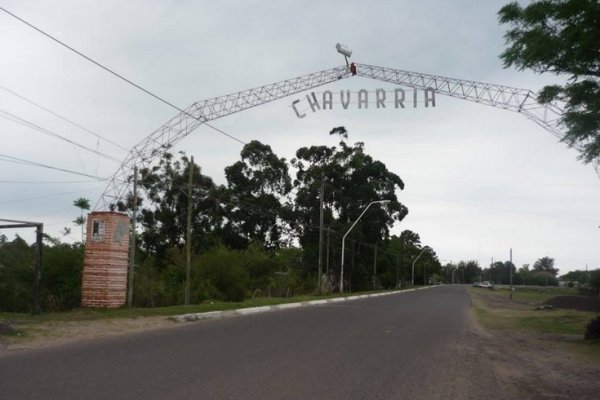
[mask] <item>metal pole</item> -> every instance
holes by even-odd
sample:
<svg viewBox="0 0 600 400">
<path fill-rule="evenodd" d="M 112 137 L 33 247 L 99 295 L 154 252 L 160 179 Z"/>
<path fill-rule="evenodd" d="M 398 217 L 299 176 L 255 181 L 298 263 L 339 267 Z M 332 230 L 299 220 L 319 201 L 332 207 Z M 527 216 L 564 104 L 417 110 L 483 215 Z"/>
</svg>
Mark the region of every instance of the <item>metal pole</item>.
<svg viewBox="0 0 600 400">
<path fill-rule="evenodd" d="M 137 169 L 137 165 L 134 168 L 133 201 L 132 222 L 131 236 L 130 259 L 129 266 L 128 289 L 128 307 L 132 307 L 133 289 L 133 285 L 134 265 L 135 261 L 136 239 L 136 230 L 137 208 L 137 180 L 138 176 Z"/>
<path fill-rule="evenodd" d="M 411 285 L 414 286 L 414 270 L 416 261 L 420 258 L 423 253 L 427 248 L 428 247 L 424 247 L 422 250 L 413 262 L 412 265 L 412 276 Z"/>
<path fill-rule="evenodd" d="M 319 237 L 318 271 L 317 284 L 318 294 L 321 294 L 321 285 L 322 265 L 323 261 L 322 258 L 323 236 L 323 222 L 324 214 L 323 210 L 324 196 L 324 182 L 325 176 L 323 171 L 321 177 L 320 200 L 320 214 Z"/>
<path fill-rule="evenodd" d="M 376 278 L 376 274 L 377 268 L 376 270 L 377 256 L 377 245 L 375 242 L 374 257 L 373 276 L 373 290 L 375 290 Z"/>
<path fill-rule="evenodd" d="M 341 266 L 340 271 L 340 293 L 343 293 L 343 283 L 344 263 L 344 259 L 345 239 L 346 237 L 358 222 L 372 204 L 378 203 L 382 204 L 386 204 L 390 202 L 390 200 L 382 200 L 378 201 L 374 201 L 368 204 L 367 206 L 353 224 L 348 231 L 344 234 L 342 242 Z"/>
<path fill-rule="evenodd" d="M 186 270 L 185 293 L 185 297 L 184 304 L 189 306 L 190 294 L 190 286 L 191 264 L 191 235 L 192 229 L 191 225 L 192 221 L 192 191 L 193 177 L 194 161 L 192 155 L 190 159 L 189 171 L 188 188 L 188 192 L 187 196 L 188 198 L 187 221 L 186 248 Z"/>
</svg>

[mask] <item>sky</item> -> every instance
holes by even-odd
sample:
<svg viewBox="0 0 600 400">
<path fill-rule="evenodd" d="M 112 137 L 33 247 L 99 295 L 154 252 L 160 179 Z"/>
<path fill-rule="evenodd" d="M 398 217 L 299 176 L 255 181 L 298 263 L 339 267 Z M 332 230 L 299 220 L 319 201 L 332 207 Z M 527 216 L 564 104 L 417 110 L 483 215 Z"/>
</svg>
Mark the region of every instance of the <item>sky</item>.
<svg viewBox="0 0 600 400">
<path fill-rule="evenodd" d="M 140 1 L 26 1 L 0 0 L 1 6 L 182 109 L 199 101 L 343 65 L 345 61 L 334 47 L 339 42 L 353 49 L 351 61 L 361 63 L 539 91 L 546 84 L 563 82 L 566 77 L 503 68 L 499 55 L 505 47 L 503 26 L 498 25 L 497 13 L 507 0 L 417 1 Z M 391 229 L 394 235 L 407 228 L 420 234 L 422 243 L 433 247 L 441 261 L 477 260 L 483 267 L 495 260 L 507 261 L 511 247 L 517 267 L 549 255 L 563 274 L 574 269 L 600 268 L 600 179 L 592 166 L 580 163 L 578 153 L 520 114 L 438 95 L 435 107 L 359 109 L 354 101 L 347 111 L 334 103 L 334 110 L 311 113 L 299 120 L 291 109 L 292 101 L 306 97 L 297 95 L 213 121 L 211 125 L 246 142 L 257 140 L 270 145 L 278 156 L 291 159 L 298 148 L 308 145 L 337 145 L 339 138 L 328 135 L 332 127 L 345 126 L 349 132 L 348 143 L 365 142 L 365 151 L 402 178 L 406 187 L 396 195 L 410 209 L 407 217 Z M 111 177 L 130 149 L 176 115 L 177 111 L 118 79 L 7 14 L 0 11 L 0 154 L 84 174 L 88 176 L 0 160 L 0 218 L 43 222 L 46 233 L 70 242 L 81 238 L 73 222 L 80 212 L 72 205 L 75 198 L 86 197 L 95 205 L 107 183 L 91 177 Z M 224 168 L 238 160 L 242 145 L 203 125 L 174 147 L 193 156 L 205 174 L 224 184 Z M 393 85 L 355 76 L 315 90 L 395 90 Z M 28 99 L 87 129 L 78 128 L 20 98 Z M 3 230 L 10 240 L 16 234 L 33 241 L 31 230 Z M 51 136 L 48 131 L 111 157 L 108 158 Z M 45 129 L 46 134 L 13 121 L 16 117 Z M 72 227 L 71 236 L 61 236 L 63 227 Z"/>
</svg>

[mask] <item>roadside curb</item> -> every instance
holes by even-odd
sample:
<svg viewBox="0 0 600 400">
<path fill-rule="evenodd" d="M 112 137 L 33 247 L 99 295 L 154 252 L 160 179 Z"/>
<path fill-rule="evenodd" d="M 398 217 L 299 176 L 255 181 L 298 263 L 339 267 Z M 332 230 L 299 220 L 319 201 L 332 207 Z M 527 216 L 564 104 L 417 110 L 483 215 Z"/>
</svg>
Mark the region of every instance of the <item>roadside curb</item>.
<svg viewBox="0 0 600 400">
<path fill-rule="evenodd" d="M 421 290 L 428 289 L 436 286 L 426 286 L 422 287 L 403 290 L 397 290 L 386 292 L 351 296 L 347 296 L 292 303 L 286 303 L 275 305 L 263 306 L 221 311 L 216 311 L 197 313 L 193 313 L 171 316 L 168 318 L 176 322 L 187 322 L 211 319 L 217 319 L 229 317 L 250 315 L 267 312 L 274 311 L 284 310 L 302 307 L 329 304 L 368 298 L 378 297 L 411 292 Z"/>
</svg>

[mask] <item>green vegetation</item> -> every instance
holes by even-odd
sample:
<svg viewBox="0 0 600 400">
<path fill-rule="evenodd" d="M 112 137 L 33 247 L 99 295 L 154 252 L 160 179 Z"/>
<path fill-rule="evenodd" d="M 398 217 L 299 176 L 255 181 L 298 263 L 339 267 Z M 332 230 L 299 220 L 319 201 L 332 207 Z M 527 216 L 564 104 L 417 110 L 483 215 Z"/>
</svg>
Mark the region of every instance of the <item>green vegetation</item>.
<svg viewBox="0 0 600 400">
<path fill-rule="evenodd" d="M 597 19 L 600 12 L 600 3 L 596 0 L 535 0 L 523 7 L 517 2 L 512 2 L 503 7 L 499 12 L 500 23 L 510 26 L 505 35 L 508 48 L 501 55 L 505 67 L 513 66 L 521 70 L 531 70 L 537 73 L 545 73 L 561 75 L 567 83 L 563 85 L 552 85 L 544 87 L 538 95 L 539 100 L 544 103 L 560 101 L 565 103 L 565 111 L 562 122 L 567 129 L 563 141 L 579 150 L 581 159 L 586 163 L 590 163 L 600 158 L 600 70 L 600 56 L 598 50 L 600 39 L 600 24 Z"/>
<path fill-rule="evenodd" d="M 573 289 L 550 288 L 546 289 L 519 289 L 513 293 L 513 300 L 509 300 L 509 290 L 485 290 L 473 288 L 469 289 L 477 317 L 485 328 L 493 330 L 518 330 L 549 334 L 582 335 L 586 325 L 596 313 L 572 310 L 558 309 L 536 310 L 535 307 L 556 296 L 565 295 L 574 295 L 578 292 Z"/>
<path fill-rule="evenodd" d="M 600 339 L 600 316 L 597 316 L 597 317 L 591 320 L 586 326 L 585 334 L 584 336 L 586 340 L 589 340 Z"/>
<path fill-rule="evenodd" d="M 411 262 L 422 249 L 418 233 L 405 231 L 398 236 L 389 235 L 391 227 L 407 215 L 408 209 L 397 199 L 396 192 L 404 187 L 402 179 L 383 164 L 366 153 L 364 143 L 347 144 L 343 139 L 338 146 L 311 146 L 299 148 L 291 162 L 277 156 L 268 145 L 255 141 L 246 144 L 240 154 L 240 160 L 224 168 L 226 185 L 217 185 L 183 152 L 177 155 L 166 152 L 157 163 L 139 170 L 137 199 L 131 192 L 110 208 L 128 212 L 137 204 L 138 230 L 133 289 L 133 307 L 156 308 L 186 304 L 185 287 L 189 284 L 189 304 L 201 304 L 207 301 L 238 302 L 257 297 L 280 298 L 318 293 L 317 282 L 324 283 L 323 294 L 339 290 L 342 237 L 370 202 L 386 199 L 390 203 L 370 207 L 345 240 L 345 259 L 344 288 L 352 292 L 405 286 L 411 275 Z M 78 309 L 81 299 L 81 279 L 83 267 L 83 244 L 62 244 L 59 239 L 46 237 L 42 263 L 42 311 L 47 312 Z M 31 312 L 34 248 L 18 237 L 11 241 L 0 235 L 0 311 Z M 441 266 L 432 248 L 420 258 L 414 280 L 419 283 L 440 279 Z M 320 198 L 322 186 L 324 229 L 322 275 L 318 278 Z M 83 226 L 90 201 L 79 197 L 73 203 L 80 215 L 75 223 Z M 331 132 L 347 139 L 346 128 L 336 127 Z M 188 279 L 187 250 L 189 243 L 191 259 Z M 187 239 L 188 215 L 190 219 L 191 240 Z"/>
</svg>

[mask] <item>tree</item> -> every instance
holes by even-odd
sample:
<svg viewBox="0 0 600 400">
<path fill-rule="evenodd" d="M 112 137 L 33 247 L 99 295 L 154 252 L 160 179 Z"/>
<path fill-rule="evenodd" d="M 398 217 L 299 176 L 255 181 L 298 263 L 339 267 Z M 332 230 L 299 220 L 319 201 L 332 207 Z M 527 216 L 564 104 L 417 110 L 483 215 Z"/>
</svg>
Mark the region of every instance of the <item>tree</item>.
<svg viewBox="0 0 600 400">
<path fill-rule="evenodd" d="M 529 264 L 523 264 L 522 267 L 518 270 L 516 278 L 516 282 L 523 284 L 521 285 L 526 285 L 527 283 L 531 283 L 529 279 L 531 275 L 531 270 L 530 272 Z"/>
<path fill-rule="evenodd" d="M 535 262 L 533 268 L 534 271 L 542 272 L 546 272 L 550 273 L 553 277 L 556 277 L 558 270 L 557 268 L 554 268 L 554 259 L 549 257 L 542 257 Z"/>
<path fill-rule="evenodd" d="M 336 127 L 332 129 L 329 133 L 331 135 L 339 135 L 340 141 L 341 142 L 343 142 L 343 139 L 348 139 L 348 132 L 345 127 L 341 126 L 340 127 Z"/>
<path fill-rule="evenodd" d="M 600 3 L 596 0 L 536 0 L 522 8 L 516 1 L 506 5 L 499 12 L 500 23 L 509 25 L 510 29 L 505 34 L 507 48 L 501 55 L 505 68 L 514 66 L 521 70 L 529 69 L 538 73 L 551 73 L 567 75 L 569 81 L 564 85 L 552 85 L 544 87 L 539 93 L 538 100 L 546 104 L 555 101 L 565 101 L 565 113 L 561 120 L 567 130 L 562 140 L 572 147 L 578 147 L 581 151 L 580 158 L 587 163 L 600 159 L 600 53 L 598 43 L 600 43 Z"/>
<path fill-rule="evenodd" d="M 76 225 L 81 226 L 81 242 L 84 243 L 84 227 L 86 220 L 84 216 L 84 210 L 90 210 L 90 203 L 88 199 L 81 197 L 72 202 L 74 206 L 80 209 L 81 215 L 73 221 Z M 65 227 L 65 235 L 70 234 L 70 229 L 67 234 L 67 230 Z"/>
<path fill-rule="evenodd" d="M 590 276 L 590 286 L 593 288 L 597 289 L 598 295 L 600 298 L 600 269 L 595 270 L 591 271 Z"/>
<path fill-rule="evenodd" d="M 580 284 L 584 284 L 588 283 L 590 274 L 586 271 L 582 270 L 574 270 L 576 271 L 571 271 L 565 274 L 560 276 L 560 279 L 564 281 L 573 282 L 577 282 Z"/>
<path fill-rule="evenodd" d="M 165 152 L 158 165 L 140 170 L 141 178 L 139 182 L 139 186 L 145 194 L 144 201 L 140 198 L 136 200 L 142 207 L 139 214 L 139 219 L 143 228 L 142 239 L 142 246 L 144 250 L 157 257 L 159 264 L 163 265 L 166 260 L 167 252 L 171 247 L 184 247 L 187 224 L 188 202 L 192 201 L 192 235 L 193 251 L 209 248 L 219 241 L 224 211 L 221 199 L 225 188 L 216 186 L 210 177 L 201 174 L 199 166 L 192 163 L 184 153 L 180 153 L 181 159 L 176 159 L 171 153 Z M 191 199 L 188 195 L 188 184 L 190 167 L 192 169 L 193 182 Z M 119 209 L 130 208 L 134 204 L 131 193 L 126 204 L 120 204 Z"/>
<path fill-rule="evenodd" d="M 17 234 L 13 241 L 8 242 L 3 234 L 0 238 L 0 306 L 2 311 L 17 312 L 26 312 L 32 310 L 32 292 L 34 276 L 34 271 L 33 267 L 35 255 L 35 251 L 33 247 L 28 245 L 26 241 Z"/>
<path fill-rule="evenodd" d="M 241 160 L 225 168 L 225 172 L 229 197 L 234 200 L 226 207 L 226 222 L 224 228 L 227 238 L 226 243 L 236 248 L 246 248 L 252 240 L 260 242 L 265 248 L 273 250 L 278 248 L 285 243 L 285 235 L 291 207 L 287 204 L 287 197 L 292 187 L 291 179 L 288 172 L 288 166 L 284 158 L 280 158 L 272 151 L 271 147 L 255 140 L 245 145 L 241 152 Z"/>
<path fill-rule="evenodd" d="M 459 262 L 458 267 L 463 277 L 463 283 L 471 283 L 475 282 L 480 281 L 480 275 L 482 270 L 479 266 L 478 262 L 474 260 L 470 260 L 466 262 L 463 261 Z"/>
<path fill-rule="evenodd" d="M 295 159 L 291 160 L 291 165 L 297 169 L 294 185 L 297 190 L 295 201 L 295 222 L 294 227 L 304 251 L 305 260 L 311 265 L 315 265 L 318 258 L 319 214 L 319 196 L 321 185 L 324 179 L 325 188 L 324 203 L 324 226 L 328 226 L 337 233 L 340 239 L 371 202 L 381 200 L 391 200 L 384 208 L 378 205 L 370 208 L 346 239 L 347 250 L 351 253 L 347 275 L 348 279 L 354 282 L 356 288 L 371 281 L 372 269 L 372 246 L 376 243 L 389 239 L 389 230 L 395 221 L 400 221 L 408 212 L 407 208 L 399 202 L 396 196 L 396 189 L 403 190 L 404 184 L 400 177 L 389 170 L 382 162 L 375 160 L 364 151 L 364 143 L 359 142 L 351 146 L 341 141 L 338 147 L 317 146 L 303 147 L 297 150 Z M 336 128 L 341 131 L 342 127 Z"/>
</svg>

